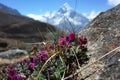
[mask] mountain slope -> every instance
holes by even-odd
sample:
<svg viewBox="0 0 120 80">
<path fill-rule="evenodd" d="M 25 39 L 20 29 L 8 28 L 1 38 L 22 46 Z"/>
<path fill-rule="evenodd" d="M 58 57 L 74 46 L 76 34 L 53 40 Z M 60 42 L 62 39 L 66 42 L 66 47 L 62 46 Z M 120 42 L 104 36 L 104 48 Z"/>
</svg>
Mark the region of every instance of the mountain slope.
<svg viewBox="0 0 120 80">
<path fill-rule="evenodd" d="M 3 13 L 8 13 L 13 15 L 17 15 L 20 16 L 21 15 L 17 10 L 4 5 L 0 3 L 0 11 L 5 12 Z"/>
<path fill-rule="evenodd" d="M 3 26 L 16 23 L 29 21 L 33 21 L 34 20 L 23 16 L 17 16 L 6 13 L 0 11 L 0 26 Z"/>
<path fill-rule="evenodd" d="M 53 30 L 54 31 L 56 30 L 54 26 L 38 21 L 36 21 L 32 19 L 22 16 L 18 16 L 9 14 L 2 12 L 0 12 L 0 37 L 3 38 L 8 38 L 12 39 L 19 40 L 26 42 L 33 42 L 44 41 L 42 40 L 47 39 L 45 38 L 47 37 L 42 35 L 47 35 L 48 33 L 48 28 Z"/>
<path fill-rule="evenodd" d="M 101 13 L 93 20 L 79 33 L 80 35 L 88 38 L 89 42 L 88 46 L 89 52 L 87 53 L 91 53 L 93 57 L 91 58 L 99 58 L 103 55 L 110 51 L 111 51 L 116 48 L 120 46 L 120 4 L 115 7 L 106 11 Z M 120 73 L 119 75 L 120 69 L 120 60 L 119 62 L 120 56 L 120 49 L 111 53 L 107 56 L 101 60 L 102 62 L 103 69 L 101 69 L 105 71 L 98 72 L 100 73 L 96 76 L 100 78 L 96 80 L 119 80 L 120 78 Z"/>
</svg>

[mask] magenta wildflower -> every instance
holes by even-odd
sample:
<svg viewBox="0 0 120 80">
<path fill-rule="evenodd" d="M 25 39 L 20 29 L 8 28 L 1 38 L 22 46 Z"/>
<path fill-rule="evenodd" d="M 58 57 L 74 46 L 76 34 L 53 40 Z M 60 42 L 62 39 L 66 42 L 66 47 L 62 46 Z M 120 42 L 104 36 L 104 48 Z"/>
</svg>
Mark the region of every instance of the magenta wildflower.
<svg viewBox="0 0 120 80">
<path fill-rule="evenodd" d="M 31 63 L 35 63 L 36 61 L 36 57 L 30 57 L 30 61 Z"/>
<path fill-rule="evenodd" d="M 75 39 L 75 35 L 76 34 L 72 33 L 68 35 L 68 38 L 70 42 L 73 42 Z"/>
<path fill-rule="evenodd" d="M 16 75 L 14 76 L 9 76 L 8 75 L 7 80 L 22 80 L 24 79 L 20 76 Z"/>
<path fill-rule="evenodd" d="M 21 62 L 24 64 L 25 64 L 29 61 L 26 59 L 25 59 Z"/>
<path fill-rule="evenodd" d="M 78 40 L 81 44 L 87 44 L 87 38 L 83 38 L 79 37 Z"/>
<path fill-rule="evenodd" d="M 13 70 L 13 66 L 8 66 L 7 68 L 8 72 L 12 70 Z"/>
<path fill-rule="evenodd" d="M 22 80 L 24 79 L 20 76 L 17 76 L 17 79 L 15 80 Z"/>
<path fill-rule="evenodd" d="M 77 48 L 79 49 L 83 49 L 85 47 L 81 45 Z"/>
<path fill-rule="evenodd" d="M 17 70 L 14 69 L 13 66 L 8 66 L 7 69 L 8 73 L 7 80 L 23 80 L 22 77 L 17 75 Z"/>
<path fill-rule="evenodd" d="M 28 68 L 31 72 L 32 73 L 34 71 L 35 63 L 30 63 L 28 67 Z"/>
<path fill-rule="evenodd" d="M 48 51 L 46 50 L 44 50 L 40 52 L 40 62 L 41 62 L 45 61 L 48 57 Z"/>
<path fill-rule="evenodd" d="M 9 76 L 8 75 L 7 80 L 13 80 L 13 76 Z"/>
<path fill-rule="evenodd" d="M 59 46 L 63 48 L 65 46 L 66 42 L 66 38 L 63 37 L 59 39 L 58 44 Z"/>
<path fill-rule="evenodd" d="M 53 50 L 54 48 L 54 46 L 50 45 L 52 46 L 48 46 L 50 47 L 48 48 Z"/>
<path fill-rule="evenodd" d="M 58 42 L 58 44 L 61 48 L 65 48 L 64 47 L 69 45 L 69 37 L 64 38 L 66 37 L 62 38 L 60 38 Z"/>
<path fill-rule="evenodd" d="M 12 76 L 16 75 L 17 73 L 17 71 L 12 67 L 14 66 L 8 66 L 7 69 L 9 75 Z"/>
</svg>

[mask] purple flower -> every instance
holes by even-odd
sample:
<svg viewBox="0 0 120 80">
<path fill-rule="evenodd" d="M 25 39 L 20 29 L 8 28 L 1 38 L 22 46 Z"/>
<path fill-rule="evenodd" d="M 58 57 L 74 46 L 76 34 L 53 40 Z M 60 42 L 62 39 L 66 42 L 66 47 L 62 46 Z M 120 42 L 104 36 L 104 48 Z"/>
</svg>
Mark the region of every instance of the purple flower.
<svg viewBox="0 0 120 80">
<path fill-rule="evenodd" d="M 69 37 L 65 37 L 67 38 L 60 38 L 58 42 L 58 44 L 61 48 L 65 48 L 64 47 L 69 45 Z"/>
<path fill-rule="evenodd" d="M 16 75 L 17 73 L 17 71 L 12 67 L 14 66 L 8 66 L 7 69 L 9 75 L 12 76 Z"/>
<path fill-rule="evenodd" d="M 62 49 L 65 45 L 66 43 L 66 38 L 63 37 L 59 39 L 58 44 Z"/>
<path fill-rule="evenodd" d="M 8 66 L 7 69 L 8 72 L 12 70 L 13 70 L 13 66 Z"/>
<path fill-rule="evenodd" d="M 81 45 L 77 48 L 79 49 L 83 49 L 85 47 Z"/>
<path fill-rule="evenodd" d="M 47 55 L 48 53 L 48 51 L 46 50 L 42 50 L 40 53 L 40 55 L 45 55 L 43 54 Z"/>
<path fill-rule="evenodd" d="M 36 61 L 36 57 L 30 57 L 30 61 L 31 63 L 35 63 Z"/>
<path fill-rule="evenodd" d="M 8 76 L 7 79 L 8 80 L 13 80 L 13 77 L 12 76 Z"/>
<path fill-rule="evenodd" d="M 40 62 L 41 62 L 45 61 L 48 57 L 48 51 L 46 50 L 44 50 L 40 52 Z"/>
<path fill-rule="evenodd" d="M 18 75 L 16 80 L 23 80 L 23 78 L 22 77 Z"/>
<path fill-rule="evenodd" d="M 28 67 L 28 68 L 31 72 L 32 73 L 34 71 L 35 63 L 30 63 Z"/>
<path fill-rule="evenodd" d="M 22 77 L 17 75 L 17 70 L 14 70 L 16 69 L 12 67 L 14 66 L 8 66 L 7 69 L 8 73 L 7 80 L 23 80 Z"/>
<path fill-rule="evenodd" d="M 50 45 L 52 46 L 48 46 L 50 47 L 48 48 L 53 50 L 54 48 L 54 46 Z"/>
<path fill-rule="evenodd" d="M 83 38 L 79 37 L 78 40 L 81 44 L 87 44 L 88 40 L 87 42 L 87 38 Z"/>
<path fill-rule="evenodd" d="M 24 64 L 26 64 L 28 60 L 26 59 L 25 59 L 21 62 Z"/>
<path fill-rule="evenodd" d="M 70 42 L 73 42 L 75 39 L 75 35 L 76 34 L 72 33 L 68 35 L 68 38 Z"/>
<path fill-rule="evenodd" d="M 69 47 L 69 43 L 74 41 L 75 39 L 75 34 L 73 33 L 69 34 L 67 37 L 63 37 L 59 39 L 58 44 L 61 48 L 64 48 L 65 46 Z"/>
<path fill-rule="evenodd" d="M 12 76 L 9 75 L 7 78 L 7 80 L 23 80 L 23 78 L 22 77 L 18 75 Z"/>
</svg>

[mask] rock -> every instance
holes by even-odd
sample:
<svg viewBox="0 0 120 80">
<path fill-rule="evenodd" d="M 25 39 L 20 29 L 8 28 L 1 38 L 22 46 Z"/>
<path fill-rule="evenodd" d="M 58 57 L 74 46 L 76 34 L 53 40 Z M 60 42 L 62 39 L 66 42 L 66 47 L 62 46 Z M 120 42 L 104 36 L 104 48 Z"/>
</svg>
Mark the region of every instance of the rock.
<svg viewBox="0 0 120 80">
<path fill-rule="evenodd" d="M 120 62 L 119 59 L 120 59 L 120 51 L 112 53 L 112 54 L 107 56 L 102 60 L 106 64 L 104 65 L 104 71 L 99 72 L 100 73 L 99 77 L 101 78 L 102 80 L 120 80 Z M 116 54 L 115 53 L 116 53 Z M 114 54 L 115 54 L 115 55 Z M 113 56 L 112 55 L 113 55 Z"/>
<path fill-rule="evenodd" d="M 22 55 L 27 55 L 29 53 L 25 50 L 17 49 L 12 49 L 14 50 L 9 50 L 2 52 L 0 52 L 0 58 L 9 58 L 20 57 Z"/>
<path fill-rule="evenodd" d="M 106 11 L 101 13 L 85 27 L 79 34 L 79 36 L 87 37 L 88 39 L 88 48 L 89 52 L 88 53 L 92 54 L 92 59 L 96 59 L 95 60 L 99 58 L 112 50 L 120 46 L 120 34 L 119 36 L 120 32 L 120 4 L 115 7 Z M 111 53 L 103 59 L 99 61 L 103 64 L 100 65 L 105 66 L 101 68 L 104 70 L 96 72 L 99 74 L 93 74 L 92 80 L 120 80 L 120 62 L 117 60 L 120 59 L 120 53 L 120 51 L 116 51 L 116 52 Z M 86 79 L 84 80 L 91 80 L 90 77 Z M 91 68 L 91 70 L 94 70 L 94 68 Z M 119 53 L 119 54 L 116 54 L 114 53 Z M 116 55 L 112 56 L 114 54 L 115 54 Z M 98 65 L 97 63 L 96 66 Z"/>
</svg>

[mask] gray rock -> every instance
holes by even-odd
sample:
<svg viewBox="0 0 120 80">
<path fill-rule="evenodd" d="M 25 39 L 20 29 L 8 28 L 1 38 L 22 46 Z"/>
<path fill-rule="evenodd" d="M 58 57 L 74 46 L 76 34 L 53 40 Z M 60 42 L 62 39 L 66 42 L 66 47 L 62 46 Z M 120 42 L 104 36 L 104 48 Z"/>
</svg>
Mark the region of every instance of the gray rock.
<svg viewBox="0 0 120 80">
<path fill-rule="evenodd" d="M 87 25 L 79 34 L 79 36 L 83 36 L 88 38 L 88 48 L 89 52 L 87 52 L 92 54 L 92 58 L 97 59 L 99 58 L 108 52 L 120 46 L 120 4 L 115 7 L 99 14 L 96 18 Z M 110 54 L 100 61 L 103 63 L 101 65 L 105 67 L 102 67 L 103 70 L 96 72 L 99 74 L 92 74 L 95 75 L 91 78 L 91 76 L 85 80 L 116 80 L 120 80 L 120 60 L 119 62 L 120 56 L 120 51 L 116 51 L 118 52 L 114 52 Z M 94 70 L 94 68 L 90 68 L 88 69 Z M 112 56 L 113 54 L 117 53 L 116 55 Z M 85 73 L 84 71 L 83 73 Z M 97 67 L 97 64 L 96 65 Z"/>
<path fill-rule="evenodd" d="M 17 49 L 12 49 L 14 50 L 3 51 L 5 52 L 0 52 L 0 58 L 12 58 L 16 56 L 19 56 L 20 58 L 20 55 L 27 55 L 29 53 L 25 50 Z"/>
</svg>

